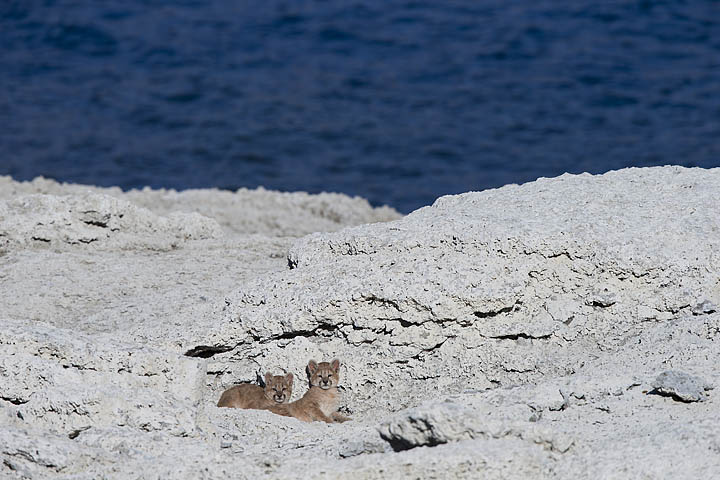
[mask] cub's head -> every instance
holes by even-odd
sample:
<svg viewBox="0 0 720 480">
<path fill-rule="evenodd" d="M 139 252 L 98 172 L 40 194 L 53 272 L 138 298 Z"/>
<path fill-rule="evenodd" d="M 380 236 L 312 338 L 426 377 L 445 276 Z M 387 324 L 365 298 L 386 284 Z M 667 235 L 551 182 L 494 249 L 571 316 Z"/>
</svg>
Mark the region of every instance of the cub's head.
<svg viewBox="0 0 720 480">
<path fill-rule="evenodd" d="M 318 364 L 315 360 L 310 360 L 308 364 L 307 369 L 310 379 L 310 385 L 313 386 L 319 387 L 326 390 L 338 386 L 339 380 L 340 379 L 339 374 L 340 361 L 336 359 L 331 362 L 322 362 Z"/>
<path fill-rule="evenodd" d="M 279 404 L 286 403 L 288 402 L 292 393 L 293 373 L 289 373 L 284 376 L 273 376 L 270 372 L 266 372 L 264 379 L 265 381 L 264 394 L 266 398 Z"/>
</svg>

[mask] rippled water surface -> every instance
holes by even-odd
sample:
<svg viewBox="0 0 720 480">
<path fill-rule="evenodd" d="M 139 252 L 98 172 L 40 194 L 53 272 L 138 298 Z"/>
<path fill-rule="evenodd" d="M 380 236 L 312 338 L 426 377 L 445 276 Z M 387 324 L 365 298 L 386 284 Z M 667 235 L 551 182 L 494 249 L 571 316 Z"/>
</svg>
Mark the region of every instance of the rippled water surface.
<svg viewBox="0 0 720 480">
<path fill-rule="evenodd" d="M 43 175 L 66 181 L 103 185 L 186 188 L 214 186 L 231 189 L 261 185 L 280 190 L 338 191 L 365 196 L 375 204 L 388 203 L 405 212 L 432 202 L 439 195 L 487 188 L 570 172 L 601 172 L 622 167 L 675 164 L 709 167 L 720 165 L 720 1 L 587 1 L 500 0 L 431 2 L 387 0 L 362 2 L 327 1 L 157 0 L 3 0 L 0 5 L 0 172 L 22 180 Z"/>
</svg>

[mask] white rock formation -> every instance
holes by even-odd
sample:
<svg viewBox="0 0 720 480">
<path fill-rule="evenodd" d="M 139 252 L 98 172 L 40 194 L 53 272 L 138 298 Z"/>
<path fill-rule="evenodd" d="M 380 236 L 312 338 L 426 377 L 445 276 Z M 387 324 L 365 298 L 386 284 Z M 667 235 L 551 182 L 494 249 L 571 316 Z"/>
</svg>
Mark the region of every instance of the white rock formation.
<svg viewBox="0 0 720 480">
<path fill-rule="evenodd" d="M 310 195 L 304 192 L 284 193 L 266 190 L 261 187 L 255 190 L 241 189 L 235 192 L 212 189 L 197 189 L 178 192 L 174 190 L 153 190 L 148 188 L 124 192 L 116 187 L 108 188 L 60 183 L 39 177 L 30 182 L 15 182 L 9 177 L 0 176 L 0 199 L 11 199 L 30 194 L 60 195 L 98 193 L 125 200 L 163 216 L 179 212 L 200 214 L 218 222 L 230 236 L 256 234 L 278 237 L 295 237 L 319 231 L 333 231 L 350 225 L 393 220 L 400 216 L 394 209 L 387 207 L 372 208 L 366 200 L 359 197 L 351 198 L 343 194 L 325 193 Z"/>
<path fill-rule="evenodd" d="M 0 474 L 12 478 L 383 478 L 672 478 L 720 472 L 720 432 L 717 428 L 717 361 L 720 351 L 720 171 L 665 167 L 543 179 L 524 185 L 446 197 L 403 218 L 388 209 L 371 209 L 364 200 L 337 195 L 282 194 L 264 191 L 133 191 L 66 185 L 40 179 L 24 184 L 0 177 Z M 293 372 L 301 380 L 307 359 L 329 360 L 335 356 L 343 360 L 344 409 L 355 421 L 343 424 L 306 424 L 266 412 L 216 408 L 221 390 L 266 370 Z M 303 381 L 296 381 L 295 398 L 304 393 Z"/>
</svg>

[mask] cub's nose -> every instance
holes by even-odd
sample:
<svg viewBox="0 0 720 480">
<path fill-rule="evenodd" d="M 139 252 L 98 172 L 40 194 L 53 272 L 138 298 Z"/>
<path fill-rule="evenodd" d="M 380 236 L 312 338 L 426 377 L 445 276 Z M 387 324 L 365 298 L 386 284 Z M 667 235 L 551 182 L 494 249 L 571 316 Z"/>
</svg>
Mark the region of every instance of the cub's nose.
<svg viewBox="0 0 720 480">
<path fill-rule="evenodd" d="M 276 394 L 274 397 L 275 401 L 278 403 L 282 403 L 285 399 L 285 395 L 283 394 Z"/>
</svg>

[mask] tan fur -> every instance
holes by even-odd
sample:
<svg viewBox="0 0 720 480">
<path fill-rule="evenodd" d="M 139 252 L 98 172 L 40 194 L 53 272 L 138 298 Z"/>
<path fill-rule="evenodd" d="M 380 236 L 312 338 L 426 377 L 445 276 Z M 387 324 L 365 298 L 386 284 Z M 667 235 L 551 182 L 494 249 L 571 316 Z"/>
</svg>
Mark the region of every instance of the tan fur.
<svg viewBox="0 0 720 480">
<path fill-rule="evenodd" d="M 340 360 L 334 360 L 330 363 L 326 362 L 318 363 L 311 359 L 307 367 L 310 380 L 310 387 L 303 397 L 296 401 L 288 404 L 269 406 L 269 410 L 274 413 L 285 416 L 291 416 L 305 422 L 322 421 L 329 423 L 344 422 L 352 419 L 340 414 L 337 410 L 340 400 L 340 393 L 338 389 Z"/>
<path fill-rule="evenodd" d="M 252 384 L 243 384 L 237 385 L 223 392 L 217 404 L 218 407 L 224 407 L 250 409 L 265 409 L 273 405 L 286 404 L 290 399 L 292 392 L 293 375 L 291 373 L 284 376 L 272 376 L 270 372 L 265 373 L 265 388 Z"/>
</svg>

